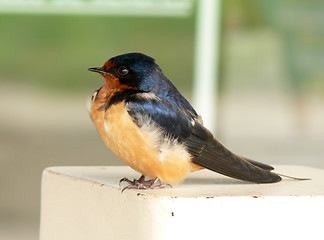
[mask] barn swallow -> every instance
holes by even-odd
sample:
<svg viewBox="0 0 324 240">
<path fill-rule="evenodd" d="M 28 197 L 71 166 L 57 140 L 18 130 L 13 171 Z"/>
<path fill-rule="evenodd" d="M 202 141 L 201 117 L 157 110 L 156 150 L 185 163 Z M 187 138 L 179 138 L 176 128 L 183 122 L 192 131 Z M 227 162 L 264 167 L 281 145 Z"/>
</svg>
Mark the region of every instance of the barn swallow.
<svg viewBox="0 0 324 240">
<path fill-rule="evenodd" d="M 136 188 L 140 189 L 164 187 L 171 183 L 181 183 L 189 173 L 205 168 L 233 178 L 256 183 L 274 183 L 282 180 L 278 174 L 271 172 L 274 168 L 266 164 L 245 158 L 228 150 L 203 124 L 201 118 L 191 105 L 164 74 L 153 58 L 140 53 L 128 53 L 111 58 L 101 67 L 89 68 L 90 71 L 99 73 L 105 79 L 105 84 L 92 95 L 89 112 L 91 119 L 106 145 L 121 159 L 134 169 L 143 175 L 137 180 L 132 181 L 125 178 L 120 181 L 127 181 L 130 185 L 126 188 Z M 145 180 L 145 176 L 151 178 L 151 180 Z"/>
</svg>

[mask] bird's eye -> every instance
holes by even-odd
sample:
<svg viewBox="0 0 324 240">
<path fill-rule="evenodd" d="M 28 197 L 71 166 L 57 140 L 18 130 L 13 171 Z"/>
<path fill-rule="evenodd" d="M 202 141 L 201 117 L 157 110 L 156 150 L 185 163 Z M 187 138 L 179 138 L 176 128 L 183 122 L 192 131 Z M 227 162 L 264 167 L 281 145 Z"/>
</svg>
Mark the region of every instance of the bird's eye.
<svg viewBox="0 0 324 240">
<path fill-rule="evenodd" d="M 118 73 L 120 76 L 124 76 L 128 74 L 129 72 L 128 68 L 124 67 L 126 66 L 122 66 L 118 68 Z"/>
</svg>

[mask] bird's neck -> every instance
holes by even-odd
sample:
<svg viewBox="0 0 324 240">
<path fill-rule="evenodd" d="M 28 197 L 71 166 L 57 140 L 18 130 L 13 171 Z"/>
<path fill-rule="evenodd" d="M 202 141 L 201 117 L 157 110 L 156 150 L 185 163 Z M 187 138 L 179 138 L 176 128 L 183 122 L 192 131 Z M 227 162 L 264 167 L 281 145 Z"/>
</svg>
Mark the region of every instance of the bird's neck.
<svg viewBox="0 0 324 240">
<path fill-rule="evenodd" d="M 127 99 L 132 95 L 142 91 L 137 90 L 132 88 L 111 88 L 111 86 L 105 84 L 99 91 L 95 100 L 95 104 L 99 107 L 97 109 L 103 110 L 105 111 L 112 105 L 120 102 Z"/>
<path fill-rule="evenodd" d="M 106 84 L 102 86 L 96 96 L 95 101 L 94 99 L 94 104 L 97 106 L 96 109 L 104 110 L 105 108 L 106 103 L 114 94 L 117 90 L 116 88 L 112 88 L 112 87 Z"/>
</svg>

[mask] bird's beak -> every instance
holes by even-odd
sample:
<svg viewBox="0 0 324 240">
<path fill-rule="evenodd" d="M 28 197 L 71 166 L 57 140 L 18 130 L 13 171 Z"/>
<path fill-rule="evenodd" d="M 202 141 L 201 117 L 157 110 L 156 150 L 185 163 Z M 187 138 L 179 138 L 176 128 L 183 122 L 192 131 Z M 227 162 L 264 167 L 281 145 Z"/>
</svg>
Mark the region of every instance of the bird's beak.
<svg viewBox="0 0 324 240">
<path fill-rule="evenodd" d="M 96 67 L 92 68 L 89 68 L 88 70 L 93 72 L 97 72 L 103 74 L 107 74 L 107 73 L 104 69 L 103 67 Z"/>
</svg>

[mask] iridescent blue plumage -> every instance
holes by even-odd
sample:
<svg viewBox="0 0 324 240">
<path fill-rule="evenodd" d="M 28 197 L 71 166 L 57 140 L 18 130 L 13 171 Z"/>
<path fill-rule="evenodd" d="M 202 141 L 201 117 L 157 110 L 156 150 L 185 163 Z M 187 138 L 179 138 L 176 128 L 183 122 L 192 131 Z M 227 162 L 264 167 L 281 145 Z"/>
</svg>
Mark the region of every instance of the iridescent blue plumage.
<svg viewBox="0 0 324 240">
<path fill-rule="evenodd" d="M 138 90 L 145 92 L 151 92 L 156 94 L 160 98 L 173 103 L 175 105 L 181 108 L 184 108 L 190 111 L 193 115 L 197 116 L 197 113 L 191 105 L 183 96 L 177 89 L 173 84 L 163 73 L 160 67 L 156 64 L 154 59 L 146 55 L 139 53 L 130 53 L 115 57 L 109 60 L 111 61 L 119 66 L 127 66 L 131 71 L 132 77 L 132 81 L 137 83 L 135 85 Z"/>
</svg>

